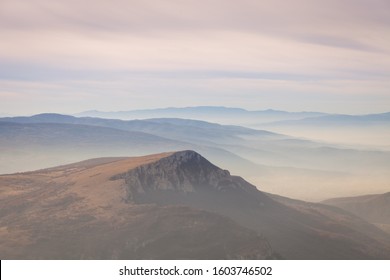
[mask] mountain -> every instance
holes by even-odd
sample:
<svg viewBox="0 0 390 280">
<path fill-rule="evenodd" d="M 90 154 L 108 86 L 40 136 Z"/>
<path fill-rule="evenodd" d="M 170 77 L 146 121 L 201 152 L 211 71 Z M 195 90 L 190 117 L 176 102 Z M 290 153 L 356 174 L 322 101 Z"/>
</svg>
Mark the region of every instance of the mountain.
<svg viewBox="0 0 390 280">
<path fill-rule="evenodd" d="M 269 125 L 295 125 L 312 126 L 319 125 L 324 126 L 328 125 L 343 126 L 348 126 L 355 125 L 353 126 L 372 125 L 376 125 L 385 124 L 390 125 L 390 111 L 385 113 L 378 114 L 358 115 L 350 115 L 338 114 L 321 116 L 311 117 L 306 117 L 302 119 L 296 120 L 290 120 L 280 121 L 267 124 Z"/>
<path fill-rule="evenodd" d="M 352 254 L 356 258 L 365 251 L 372 249 L 365 248 L 358 252 L 344 244 L 363 242 L 365 233 L 387 241 L 388 236 L 383 235 L 378 229 L 362 221 L 342 212 L 319 205 L 290 200 L 286 203 L 280 203 L 271 198 L 265 193 L 259 191 L 241 178 L 232 176 L 228 172 L 218 168 L 199 155 L 193 152 L 181 152 L 160 160 L 159 162 L 141 166 L 125 173 L 114 176 L 112 180 L 123 179 L 128 187 L 127 199 L 136 203 L 156 203 L 160 205 L 168 205 L 177 204 L 214 212 L 228 216 L 245 226 L 264 234 L 274 248 L 286 258 L 351 258 Z M 193 176 L 198 173 L 202 176 Z M 339 252 L 335 252 L 336 246 Z"/>
<path fill-rule="evenodd" d="M 179 144 L 180 142 L 167 139 L 155 135 L 134 131 L 127 131 L 106 127 L 100 127 L 88 125 L 75 125 L 63 123 L 30 123 L 28 124 L 22 123 L 0 122 L 1 128 L 0 133 L 5 144 L 8 141 L 15 143 L 23 142 L 27 140 L 31 143 L 42 141 L 41 143 L 47 145 L 54 145 L 60 143 L 68 144 L 70 140 L 78 143 L 82 142 L 85 146 L 94 145 L 102 143 L 110 143 L 114 140 L 117 145 L 124 143 L 131 143 L 131 145 L 138 145 L 141 143 L 144 145 L 171 145 L 171 146 Z M 35 133 L 39 130 L 39 134 Z"/>
<path fill-rule="evenodd" d="M 140 155 L 150 153 L 156 153 L 168 150 L 174 150 L 181 146 L 184 149 L 190 147 L 184 143 L 167 139 L 146 133 L 130 131 L 126 131 L 105 127 L 100 127 L 84 125 L 63 124 L 55 123 L 18 123 L 0 122 L 0 169 L 2 173 L 6 173 L 24 171 L 78 161 L 86 158 L 116 155 Z"/>
<path fill-rule="evenodd" d="M 346 145 L 356 148 L 361 149 L 390 150 L 389 140 L 390 134 L 390 112 L 389 113 L 362 115 L 343 115 L 339 114 L 305 118 L 298 120 L 285 120 L 266 123 L 260 123 L 250 126 L 256 129 L 267 129 L 279 133 L 292 135 L 296 137 L 302 137 Z"/>
<path fill-rule="evenodd" d="M 264 237 L 254 231 L 239 225 L 228 218 L 217 214 L 183 206 L 161 206 L 150 204 L 137 204 L 127 201 L 127 189 L 122 180 L 112 180 L 111 177 L 131 169 L 172 156 L 169 153 L 137 158 L 101 158 L 34 172 L 0 176 L 0 237 L 0 259 L 249 259 L 261 259 L 278 257 Z"/>
<path fill-rule="evenodd" d="M 336 198 L 323 201 L 322 203 L 329 205 L 335 206 L 350 212 L 372 223 L 379 224 L 388 224 L 390 227 L 390 192 L 386 193 L 353 197 Z"/>
<path fill-rule="evenodd" d="M 390 146 L 386 140 L 389 136 L 390 112 L 379 114 L 357 115 L 331 114 L 316 112 L 290 112 L 274 110 L 250 111 L 238 108 L 214 107 L 188 107 L 186 108 L 173 108 L 142 110 L 115 112 L 106 112 L 92 111 L 76 114 L 76 116 L 84 116 L 104 118 L 114 118 L 127 120 L 159 118 L 171 118 L 194 119 L 229 125 L 238 125 L 260 130 L 270 130 L 274 132 L 299 137 L 309 138 L 314 140 L 340 144 L 352 144 L 356 147 L 372 148 L 390 150 Z"/>
<path fill-rule="evenodd" d="M 73 124 L 106 127 L 128 131 L 137 131 L 157 135 L 161 137 L 165 137 L 184 141 L 189 140 L 196 141 L 200 140 L 205 143 L 214 141 L 233 142 L 238 140 L 238 136 L 255 137 L 260 137 L 270 139 L 284 139 L 286 136 L 262 130 L 256 130 L 238 126 L 217 124 L 204 121 L 185 119 L 174 119 L 164 118 L 126 121 L 115 119 L 108 119 L 85 117 L 81 117 L 77 118 L 72 116 L 65 115 L 44 113 L 44 114 L 35 115 L 30 117 L 20 117 L 0 118 L 0 122 L 25 123 L 50 123 Z"/>
<path fill-rule="evenodd" d="M 250 111 L 244 109 L 238 108 L 211 106 L 200 106 L 196 107 L 172 108 L 165 108 L 112 112 L 104 112 L 93 110 L 79 113 L 74 115 L 80 117 L 87 117 L 110 118 L 127 120 L 134 119 L 167 118 L 176 118 L 193 119 L 216 122 L 226 124 L 246 125 L 258 122 L 265 122 L 300 119 L 307 117 L 323 116 L 326 113 L 312 112 L 290 112 L 274 110 Z"/>
<path fill-rule="evenodd" d="M 25 171 L 78 161 L 87 158 L 124 155 L 133 156 L 157 153 L 171 150 L 186 149 L 195 149 L 206 154 L 220 163 L 225 163 L 229 167 L 233 163 L 240 166 L 239 170 L 259 170 L 257 165 L 234 154 L 217 147 L 211 147 L 162 137 L 138 131 L 124 130 L 103 126 L 74 123 L 79 119 L 70 116 L 52 115 L 44 120 L 39 118 L 13 118 L 0 121 L 0 173 L 8 173 Z M 69 123 L 59 123 L 67 121 Z"/>
<path fill-rule="evenodd" d="M 164 118 L 125 121 L 121 120 L 71 116 L 55 114 L 42 114 L 29 117 L 0 118 L 0 173 L 9 173 L 47 167 L 81 160 L 87 158 L 110 156 L 135 156 L 167 151 L 188 149 L 195 150 L 221 166 L 245 177 L 255 184 L 263 184 L 266 191 L 286 196 L 313 201 L 319 201 L 332 197 L 366 194 L 368 185 L 371 191 L 385 192 L 388 188 L 390 161 L 390 151 L 352 148 L 347 145 L 336 145 L 279 134 L 264 130 L 257 130 L 239 126 L 225 125 L 196 120 Z M 329 132 L 331 138 L 338 134 Z"/>
<path fill-rule="evenodd" d="M 185 258 L 247 258 L 328 259 L 390 259 L 390 236 L 369 223 L 337 208 L 278 197 L 262 192 L 245 180 L 217 167 L 197 153 L 189 150 L 134 158 L 103 158 L 32 172 L 0 176 L 0 198 L 1 258 L 76 258 L 97 259 L 116 258 Z"/>
</svg>

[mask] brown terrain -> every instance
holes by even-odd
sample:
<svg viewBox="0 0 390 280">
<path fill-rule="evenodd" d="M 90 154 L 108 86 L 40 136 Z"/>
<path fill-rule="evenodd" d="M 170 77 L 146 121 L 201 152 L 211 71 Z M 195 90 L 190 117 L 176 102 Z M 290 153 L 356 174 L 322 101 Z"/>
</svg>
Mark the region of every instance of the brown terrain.
<svg viewBox="0 0 390 280">
<path fill-rule="evenodd" d="M 256 232 L 240 226 L 229 219 L 209 212 L 177 206 L 138 205 L 130 203 L 125 203 L 127 188 L 122 180 L 109 180 L 114 175 L 142 165 L 157 161 L 171 154 L 167 153 L 137 158 L 106 158 L 89 160 L 74 164 L 32 172 L 0 176 L 0 259 L 7 259 L 221 259 L 259 259 L 276 257 L 268 242 Z"/>
<path fill-rule="evenodd" d="M 240 177 L 231 176 L 229 172 L 218 168 L 193 151 L 185 151 L 130 158 L 101 158 L 38 171 L 0 176 L 0 259 L 256 259 L 275 258 L 298 259 L 390 259 L 390 236 L 375 226 L 338 208 L 284 198 L 263 193 Z"/>
</svg>

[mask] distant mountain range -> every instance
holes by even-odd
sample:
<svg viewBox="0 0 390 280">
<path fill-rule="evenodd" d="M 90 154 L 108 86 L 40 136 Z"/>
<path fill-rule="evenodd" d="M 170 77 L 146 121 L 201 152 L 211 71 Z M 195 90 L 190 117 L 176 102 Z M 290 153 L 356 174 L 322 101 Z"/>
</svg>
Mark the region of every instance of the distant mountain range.
<svg viewBox="0 0 390 280">
<path fill-rule="evenodd" d="M 100 158 L 38 171 L 0 176 L 0 238 L 0 259 L 272 259 L 276 258 L 295 259 L 390 259 L 390 235 L 367 222 L 335 207 L 289 199 L 264 193 L 238 176 L 231 176 L 228 171 L 219 168 L 194 151 L 183 151 L 132 158 Z"/>
<path fill-rule="evenodd" d="M 220 140 L 231 138 L 235 139 L 239 136 L 255 136 L 280 138 L 282 136 L 268 131 L 261 131 L 243 127 L 230 125 L 222 125 L 203 121 L 186 119 L 164 118 L 160 118 L 144 120 L 136 120 L 126 121 L 115 119 L 109 119 L 86 117 L 75 117 L 67 115 L 53 114 L 41 114 L 28 117 L 16 117 L 0 118 L 0 122 L 25 123 L 48 123 L 71 124 L 105 127 L 129 131 L 136 131 L 164 136 L 171 138 L 181 138 L 188 137 L 193 140 L 197 138 Z"/>
<path fill-rule="evenodd" d="M 75 116 L 86 116 L 104 118 L 112 118 L 128 120 L 140 119 L 163 118 L 170 118 L 193 119 L 200 120 L 228 125 L 236 125 L 248 127 L 254 129 L 266 130 L 301 138 L 305 138 L 332 143 L 352 145 L 358 148 L 390 150 L 390 142 L 385 140 L 390 138 L 390 112 L 376 114 L 358 115 L 332 114 L 317 112 L 289 112 L 277 110 L 250 111 L 238 108 L 214 107 L 203 107 L 171 108 L 160 109 L 140 110 L 116 112 L 108 112 L 90 111 L 77 114 Z"/>
<path fill-rule="evenodd" d="M 135 119 L 168 118 L 173 118 L 192 119 L 216 122 L 226 124 L 246 125 L 252 127 L 259 127 L 264 124 L 271 125 L 325 125 L 356 125 L 376 123 L 381 123 L 390 124 L 390 112 L 378 114 L 359 115 L 331 114 L 319 112 L 289 112 L 285 111 L 268 109 L 268 110 L 251 111 L 239 108 L 220 107 L 212 106 L 199 106 L 197 107 L 171 108 L 165 108 L 141 110 L 136 110 L 112 112 L 106 112 L 94 110 L 78 113 L 74 116 L 81 117 L 96 117 L 101 118 L 130 120 Z"/>
<path fill-rule="evenodd" d="M 388 187 L 390 160 L 390 152 L 384 151 L 360 150 L 297 138 L 264 130 L 257 130 L 239 126 L 225 125 L 196 120 L 169 118 L 160 118 L 128 121 L 87 117 L 77 117 L 55 114 L 42 114 L 29 117 L 0 118 L 0 174 L 25 171 L 78 161 L 88 158 L 119 156 L 136 156 L 176 150 L 191 149 L 201 153 L 219 165 L 245 177 L 271 191 L 285 195 L 303 199 L 322 200 L 329 197 L 362 194 L 368 183 L 373 191 L 384 192 Z"/>
<path fill-rule="evenodd" d="M 95 110 L 82 112 L 74 115 L 80 117 L 92 117 L 107 118 L 122 119 L 126 120 L 135 119 L 166 118 L 178 118 L 202 120 L 216 122 L 226 124 L 237 124 L 241 125 L 247 122 L 251 123 L 276 121 L 302 119 L 308 117 L 312 117 L 325 116 L 325 113 L 315 112 L 290 112 L 268 109 L 270 110 L 250 111 L 239 108 L 220 107 L 212 106 L 199 106 L 197 107 L 171 108 L 165 108 L 141 110 L 124 111 L 114 112 L 104 112 Z"/>
<path fill-rule="evenodd" d="M 287 120 L 274 122 L 265 124 L 269 126 L 282 125 L 289 125 L 316 126 L 337 126 L 335 127 L 344 126 L 349 126 L 380 125 L 388 125 L 390 129 L 390 112 L 379 114 L 357 115 L 348 115 L 338 114 L 321 116 L 311 117 L 307 117 L 302 119 L 296 120 Z"/>
<path fill-rule="evenodd" d="M 6 173 L 31 170 L 35 168 L 44 168 L 49 166 L 67 163 L 93 157 L 126 155 L 131 156 L 142 155 L 182 149 L 195 149 L 206 154 L 218 162 L 225 162 L 228 167 L 232 165 L 239 166 L 239 170 L 256 171 L 259 166 L 228 151 L 223 149 L 218 145 L 207 145 L 207 143 L 228 141 L 233 142 L 237 140 L 238 135 L 258 135 L 262 137 L 280 137 L 276 134 L 231 126 L 224 126 L 202 122 L 191 121 L 191 125 L 175 125 L 175 122 L 188 122 L 183 120 L 159 123 L 160 120 L 134 121 L 109 120 L 93 118 L 77 118 L 69 116 L 54 114 L 43 114 L 30 117 L 24 117 L 4 118 L 0 119 L 0 173 Z M 164 134 L 170 138 L 164 138 Z M 193 138 L 191 141 L 185 141 Z"/>
</svg>

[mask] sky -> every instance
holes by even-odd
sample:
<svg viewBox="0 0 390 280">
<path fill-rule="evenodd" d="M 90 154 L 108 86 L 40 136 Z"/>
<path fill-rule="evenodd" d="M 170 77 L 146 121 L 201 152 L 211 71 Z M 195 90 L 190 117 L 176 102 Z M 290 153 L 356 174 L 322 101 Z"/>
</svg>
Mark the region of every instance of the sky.
<svg viewBox="0 0 390 280">
<path fill-rule="evenodd" d="M 318 111 L 334 113 L 364 114 L 390 111 L 390 0 L 275 0 L 271 1 L 253 0 L 109 0 L 0 0 L 0 115 L 28 115 L 45 112 L 74 113 L 92 109 L 110 111 L 168 107 L 209 106 L 239 107 L 251 110 L 274 109 L 292 111 Z"/>
</svg>

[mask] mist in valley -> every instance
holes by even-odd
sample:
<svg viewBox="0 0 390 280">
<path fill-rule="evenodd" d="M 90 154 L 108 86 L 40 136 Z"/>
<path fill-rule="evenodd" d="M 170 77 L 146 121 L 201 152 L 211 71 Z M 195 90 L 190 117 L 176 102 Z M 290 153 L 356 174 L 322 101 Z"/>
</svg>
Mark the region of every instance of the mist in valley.
<svg viewBox="0 0 390 280">
<path fill-rule="evenodd" d="M 198 152 L 219 166 L 245 178 L 262 190 L 276 194 L 309 201 L 318 201 L 335 197 L 382 193 L 389 190 L 390 174 L 390 151 L 384 148 L 389 133 L 383 124 L 379 127 L 365 123 L 358 129 L 356 124 L 342 127 L 326 125 L 323 130 L 319 127 L 314 130 L 298 124 L 288 126 L 289 130 L 275 130 L 270 126 L 263 126 L 262 130 L 239 126 L 223 125 L 197 120 L 170 118 L 159 118 L 143 120 L 122 120 L 75 117 L 52 114 L 43 114 L 38 116 L 19 118 L 2 118 L 0 124 L 1 128 L 0 135 L 1 150 L 0 173 L 10 173 L 28 171 L 70 163 L 91 158 L 138 156 L 157 153 L 190 149 Z M 353 130 L 356 135 L 348 133 Z"/>
<path fill-rule="evenodd" d="M 300 137 L 274 131 L 181 118 L 162 118 L 126 120 L 51 114 L 42 114 L 28 117 L 0 118 L 0 173 L 0 187 L 1 210 L 0 235 L 6 242 L 0 245 L 2 258 L 95 259 L 191 258 L 308 259 L 388 259 L 390 255 L 388 213 L 388 195 L 379 195 L 389 192 L 390 152 L 375 145 L 368 147 L 362 142 L 357 145 L 344 138 L 343 144 L 317 137 Z M 368 194 L 379 194 L 368 199 L 360 197 Z M 95 233 L 93 239 L 89 238 L 91 230 Z M 367 131 L 371 128 L 366 125 L 361 128 Z"/>
</svg>

